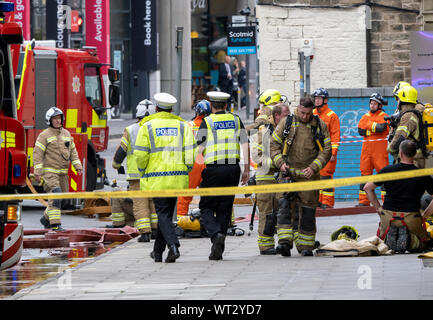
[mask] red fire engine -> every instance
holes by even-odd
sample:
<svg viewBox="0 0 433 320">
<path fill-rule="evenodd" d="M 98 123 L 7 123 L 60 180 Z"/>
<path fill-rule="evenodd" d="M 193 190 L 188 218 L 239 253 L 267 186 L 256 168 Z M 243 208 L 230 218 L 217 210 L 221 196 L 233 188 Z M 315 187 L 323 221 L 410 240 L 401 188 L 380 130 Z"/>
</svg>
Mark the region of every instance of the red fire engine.
<svg viewBox="0 0 433 320">
<path fill-rule="evenodd" d="M 13 46 L 19 45 L 23 40 L 21 27 L 15 22 L 11 21 L 5 22 L 5 12 L 12 12 L 14 7 L 12 3 L 0 1 L 0 193 L 5 194 L 12 194 L 18 188 L 26 185 L 27 161 L 25 142 L 25 131 L 21 122 L 17 120 L 17 114 L 12 61 L 11 55 Z M 20 218 L 21 206 L 19 202 L 6 202 L 0 202 L 0 270 L 8 268 L 14 265 L 20 261 L 23 247 L 23 229 Z"/>
<path fill-rule="evenodd" d="M 22 121 L 26 132 L 28 163 L 29 171 L 33 171 L 32 153 L 38 135 L 46 128 L 45 117 L 46 111 L 54 105 L 62 110 L 65 116 L 64 127 L 71 132 L 81 161 L 83 165 L 83 173 L 80 177 L 71 165 L 69 171 L 70 183 L 69 188 L 71 192 L 82 191 L 90 191 L 103 188 L 106 179 L 105 170 L 105 159 L 101 158 L 99 153 L 107 149 L 109 130 L 107 123 L 107 105 L 101 69 L 108 66 L 100 63 L 95 48 L 85 47 L 81 49 L 63 49 L 39 46 L 33 42 L 21 47 L 20 57 L 15 80 L 16 85 L 19 89 L 17 99 L 18 119 Z M 110 82 L 109 89 L 110 104 L 115 106 L 118 102 L 118 70 L 110 68 L 108 72 Z"/>
</svg>

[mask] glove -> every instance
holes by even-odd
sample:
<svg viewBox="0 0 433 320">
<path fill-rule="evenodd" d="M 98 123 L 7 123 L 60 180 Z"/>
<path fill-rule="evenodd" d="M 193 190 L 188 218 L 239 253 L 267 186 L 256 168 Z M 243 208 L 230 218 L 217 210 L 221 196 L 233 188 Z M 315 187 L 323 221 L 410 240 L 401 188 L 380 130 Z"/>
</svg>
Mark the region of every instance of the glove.
<svg viewBox="0 0 433 320">
<path fill-rule="evenodd" d="M 386 122 L 384 123 L 380 123 L 376 125 L 375 131 L 379 133 L 385 131 L 387 127 L 388 123 Z"/>
<path fill-rule="evenodd" d="M 121 166 L 118 168 L 117 169 L 118 174 L 125 174 L 125 168 L 122 166 Z"/>
<path fill-rule="evenodd" d="M 362 129 L 358 127 L 358 132 L 360 136 L 366 136 L 366 130 L 364 129 Z"/>
</svg>

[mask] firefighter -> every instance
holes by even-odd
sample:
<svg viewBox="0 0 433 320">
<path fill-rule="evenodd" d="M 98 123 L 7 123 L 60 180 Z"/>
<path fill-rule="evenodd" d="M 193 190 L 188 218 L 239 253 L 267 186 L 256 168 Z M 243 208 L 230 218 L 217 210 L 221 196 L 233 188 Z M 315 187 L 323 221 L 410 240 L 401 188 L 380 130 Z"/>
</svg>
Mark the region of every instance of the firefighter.
<svg viewBox="0 0 433 320">
<path fill-rule="evenodd" d="M 259 111 L 260 113 L 255 120 L 253 124 L 249 125 L 247 128 L 248 132 L 255 129 L 258 129 L 260 125 L 266 125 L 271 120 L 272 116 L 272 110 L 274 106 L 282 102 L 282 97 L 280 91 L 273 89 L 268 89 L 263 92 L 259 97 L 259 101 L 260 107 Z"/>
<path fill-rule="evenodd" d="M 36 141 L 33 154 L 34 172 L 34 177 L 36 181 L 43 185 L 45 193 L 54 193 L 69 192 L 68 170 L 70 161 L 77 172 L 78 176 L 82 174 L 82 165 L 79 159 L 73 138 L 68 130 L 63 128 L 64 118 L 63 112 L 58 107 L 51 107 L 46 113 L 45 117 L 46 123 L 49 127 L 40 133 Z M 50 228 L 56 231 L 63 230 L 61 224 L 61 199 L 51 199 L 40 221 L 45 228 Z"/>
<path fill-rule="evenodd" d="M 211 111 L 210 102 L 204 99 L 196 104 L 194 108 L 195 112 L 195 116 L 193 120 L 188 123 L 193 129 L 194 136 L 196 136 L 199 128 L 203 120 L 203 118 L 209 115 Z M 189 189 L 197 188 L 200 184 L 202 179 L 201 175 L 205 165 L 201 156 L 199 155 L 196 160 L 193 167 L 191 172 L 189 174 Z M 188 215 L 189 205 L 193 197 L 179 197 L 177 207 L 177 217 Z"/>
<path fill-rule="evenodd" d="M 134 148 L 135 142 L 140 126 L 139 122 L 145 117 L 155 113 L 155 105 L 149 100 L 145 99 L 138 104 L 136 108 L 136 114 L 137 122 L 125 128 L 124 132 L 119 145 L 115 153 L 112 164 L 113 168 L 119 170 L 124 159 L 127 158 L 127 180 L 129 184 L 128 190 L 133 191 L 140 190 L 140 180 L 141 176 L 137 168 L 136 160 L 134 154 Z M 141 235 L 138 239 L 139 242 L 149 242 L 151 238 L 151 234 L 156 232 L 157 226 L 157 218 L 155 208 L 152 199 L 146 198 L 137 198 L 133 200 L 133 217 L 125 217 L 125 210 L 122 209 L 123 203 L 127 199 L 115 198 L 111 200 L 113 214 L 112 212 L 113 227 L 122 227 L 128 222 L 125 220 L 133 221 L 135 226 Z"/>
<path fill-rule="evenodd" d="M 176 98 L 167 93 L 158 93 L 153 97 L 157 104 L 156 113 L 143 119 L 137 137 L 134 152 L 138 169 L 142 175 L 140 190 L 149 190 L 186 189 L 188 185 L 188 175 L 194 163 L 197 149 L 195 140 L 192 130 L 183 119 L 171 113 L 173 107 L 177 102 Z M 162 262 L 162 257 L 167 245 L 168 251 L 165 262 L 170 263 L 175 262 L 180 255 L 179 248 L 180 244 L 175 232 L 173 221 L 177 197 L 160 197 L 153 199 L 158 219 L 158 226 L 151 258 L 156 262 Z"/>
<path fill-rule="evenodd" d="M 333 178 L 333 175 L 336 169 L 338 148 L 340 140 L 340 125 L 339 118 L 336 113 L 329 108 L 328 104 L 329 94 L 327 90 L 323 88 L 318 88 L 313 93 L 315 108 L 313 112 L 314 115 L 318 115 L 322 121 L 326 123 L 330 135 L 332 148 L 332 154 L 330 159 L 326 166 L 320 171 L 320 179 L 324 180 Z M 320 190 L 319 202 L 322 209 L 333 208 L 335 199 L 334 194 L 336 189 L 332 188 Z"/>
<path fill-rule="evenodd" d="M 289 176 L 292 182 L 320 180 L 320 171 L 330 159 L 332 151 L 330 135 L 325 122 L 313 114 L 314 102 L 308 97 L 303 97 L 293 114 L 281 120 L 273 132 L 270 144 L 270 155 L 276 168 L 279 168 L 282 177 Z M 316 223 L 315 218 L 316 208 L 319 204 L 319 190 L 292 193 L 285 193 L 281 200 L 277 217 L 277 232 L 279 244 L 276 251 L 284 256 L 291 256 L 290 251 L 294 243 L 302 256 L 311 256 L 315 245 Z"/>
<path fill-rule="evenodd" d="M 269 144 L 272 133 L 282 118 L 290 114 L 289 106 L 282 104 L 277 104 L 272 111 L 272 116 L 267 124 L 260 125 L 257 133 L 251 136 L 251 158 L 257 165 L 255 179 L 257 185 L 264 185 L 277 183 L 275 176 L 276 171 L 269 154 Z M 279 194 L 275 193 L 262 193 L 256 195 L 257 206 L 259 211 L 258 236 L 258 246 L 261 255 L 273 255 L 277 254 L 275 248 L 274 237 L 276 226 L 276 219 L 279 206 Z"/>
<path fill-rule="evenodd" d="M 423 219 L 426 218 L 427 214 L 420 215 L 421 199 L 426 190 L 429 194 L 433 194 L 433 178 L 430 176 L 421 176 L 408 179 L 404 179 L 382 182 L 367 182 L 364 188 L 372 204 L 378 213 L 380 218 L 380 222 L 377 234 L 389 247 L 397 253 L 414 252 L 420 252 L 425 249 L 431 250 L 431 240 L 428 235 Z M 414 158 L 417 152 L 417 146 L 414 141 L 407 139 L 400 143 L 399 148 L 399 156 L 400 162 L 385 167 L 378 173 L 396 173 L 408 170 L 414 171 L 418 169 L 414 164 Z M 386 193 L 382 206 L 378 200 L 375 193 L 375 188 L 381 185 L 385 185 Z"/>
<path fill-rule="evenodd" d="M 364 137 L 360 161 L 360 167 L 361 175 L 372 175 L 375 169 L 377 174 L 381 169 L 389 164 L 389 158 L 387 150 L 387 138 L 389 130 L 387 121 L 384 119 L 387 115 L 382 109 L 384 105 L 387 105 L 387 101 L 378 93 L 373 93 L 370 97 L 369 107 L 370 111 L 364 115 L 363 115 L 358 124 L 358 131 L 360 135 Z M 370 204 L 367 195 L 363 189 L 365 184 L 361 184 L 359 192 L 359 204 L 356 206 L 369 206 Z M 383 200 L 385 192 L 383 187 L 381 192 Z"/>
<path fill-rule="evenodd" d="M 212 91 L 207 93 L 211 104 L 212 114 L 205 118 L 200 127 L 197 137 L 197 142 L 199 145 L 199 153 L 203 153 L 204 161 L 206 167 L 203 171 L 202 175 L 203 179 L 200 188 L 213 187 L 219 187 L 238 186 L 241 174 L 240 161 L 242 152 L 244 164 L 244 170 L 242 174 L 242 183 L 246 184 L 249 178 L 249 159 L 248 138 L 243 123 L 237 115 L 230 113 L 226 113 L 227 101 L 230 97 L 227 93 L 217 92 Z M 234 196 L 203 196 L 200 200 L 199 207 L 203 225 L 211 238 L 212 246 L 209 260 L 221 260 L 223 255 L 226 235 L 231 219 Z"/>
<path fill-rule="evenodd" d="M 412 140 L 417 143 L 417 152 L 414 158 L 414 164 L 419 168 L 424 168 L 425 166 L 426 155 L 425 144 L 423 140 L 422 121 L 422 116 L 423 106 L 417 103 L 417 98 L 418 94 L 416 89 L 409 85 L 399 87 L 396 94 L 396 98 L 398 102 L 399 117 L 397 119 L 396 129 L 391 132 L 388 145 L 387 150 L 394 158 L 397 162 L 398 158 L 398 152 L 400 143 L 406 139 Z M 421 117 L 420 117 L 416 114 L 421 114 Z"/>
</svg>

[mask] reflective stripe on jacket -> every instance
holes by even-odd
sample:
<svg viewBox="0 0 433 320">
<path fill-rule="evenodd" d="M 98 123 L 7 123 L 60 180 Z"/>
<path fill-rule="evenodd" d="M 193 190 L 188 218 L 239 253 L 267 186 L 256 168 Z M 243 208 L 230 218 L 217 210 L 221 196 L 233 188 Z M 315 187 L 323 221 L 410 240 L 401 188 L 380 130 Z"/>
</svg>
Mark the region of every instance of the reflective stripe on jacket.
<svg viewBox="0 0 433 320">
<path fill-rule="evenodd" d="M 203 153 L 205 164 L 219 163 L 222 160 L 231 159 L 240 159 L 240 122 L 238 117 L 230 113 L 223 113 L 219 114 L 212 114 L 205 118 L 204 120 L 207 126 L 207 135 L 206 146 Z"/>
<path fill-rule="evenodd" d="M 57 129 L 50 127 L 41 132 L 37 139 L 33 153 L 34 173 L 36 175 L 42 175 L 43 173 L 68 174 L 69 165 L 70 161 L 76 170 L 82 170 L 82 166 L 77 153 L 73 138 L 68 130 L 63 128 Z"/>
</svg>

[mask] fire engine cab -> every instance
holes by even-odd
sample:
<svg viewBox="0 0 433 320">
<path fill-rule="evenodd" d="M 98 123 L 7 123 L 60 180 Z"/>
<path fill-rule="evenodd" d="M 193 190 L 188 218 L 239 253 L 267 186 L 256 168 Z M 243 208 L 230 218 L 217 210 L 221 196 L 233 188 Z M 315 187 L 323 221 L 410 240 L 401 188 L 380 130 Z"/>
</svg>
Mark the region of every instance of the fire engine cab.
<svg viewBox="0 0 433 320">
<path fill-rule="evenodd" d="M 25 131 L 21 122 L 17 120 L 17 114 L 12 59 L 12 47 L 21 44 L 23 39 L 21 27 L 16 22 L 10 21 L 5 21 L 5 13 L 14 11 L 14 7 L 13 3 L 0 1 L 0 193 L 5 194 L 11 194 L 15 193 L 17 189 L 26 185 L 27 161 L 25 142 Z M 5 201 L 0 202 L 0 271 L 12 266 L 20 261 L 23 247 L 23 229 L 20 218 L 21 206 L 19 202 Z"/>
<path fill-rule="evenodd" d="M 46 111 L 54 106 L 62 110 L 65 116 L 64 127 L 71 132 L 81 161 L 83 165 L 83 173 L 80 177 L 71 165 L 68 173 L 70 192 L 85 191 L 91 191 L 103 188 L 106 179 L 105 170 L 105 160 L 99 154 L 107 149 L 109 133 L 109 129 L 107 125 L 107 111 L 108 103 L 105 93 L 101 69 L 108 66 L 101 64 L 97 56 L 96 48 L 90 47 L 85 47 L 81 49 L 63 49 L 38 45 L 34 40 L 32 42 L 22 46 L 15 79 L 16 86 L 20 88 L 17 97 L 17 105 L 18 119 L 22 121 L 26 134 L 28 162 L 29 171 L 33 172 L 33 150 L 38 135 L 46 128 L 45 117 Z M 109 68 L 108 73 L 110 81 L 109 89 L 110 105 L 118 105 L 119 93 L 117 82 L 119 76 L 117 69 Z"/>
</svg>

